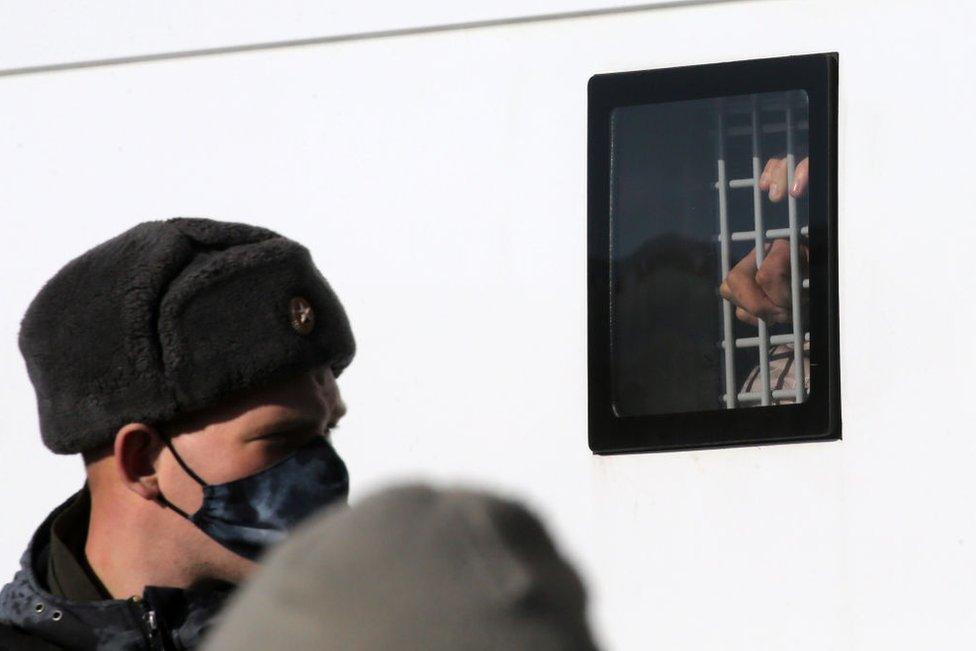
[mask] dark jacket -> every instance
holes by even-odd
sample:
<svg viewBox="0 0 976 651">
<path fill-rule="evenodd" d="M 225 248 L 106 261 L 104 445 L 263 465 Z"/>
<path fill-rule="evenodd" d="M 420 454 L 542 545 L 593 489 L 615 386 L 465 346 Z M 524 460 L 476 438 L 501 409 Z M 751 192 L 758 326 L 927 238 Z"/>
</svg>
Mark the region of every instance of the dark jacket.
<svg viewBox="0 0 976 651">
<path fill-rule="evenodd" d="M 114 651 L 159 650 L 195 649 L 233 588 L 230 584 L 221 583 L 208 590 L 193 591 L 148 585 L 140 597 L 112 600 L 84 559 L 84 545 L 91 499 L 86 486 L 52 511 L 36 531 L 21 559 L 21 568 L 0 593 L 0 649 L 37 650 L 52 649 Z"/>
</svg>

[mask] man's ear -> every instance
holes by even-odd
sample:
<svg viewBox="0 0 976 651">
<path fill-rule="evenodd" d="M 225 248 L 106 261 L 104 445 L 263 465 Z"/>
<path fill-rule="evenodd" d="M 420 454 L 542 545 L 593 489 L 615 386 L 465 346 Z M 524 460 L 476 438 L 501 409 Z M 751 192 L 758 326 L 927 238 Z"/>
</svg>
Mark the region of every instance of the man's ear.
<svg viewBox="0 0 976 651">
<path fill-rule="evenodd" d="M 142 423 L 129 423 L 121 428 L 116 435 L 114 445 L 114 459 L 119 478 L 131 490 L 146 499 L 154 500 L 160 495 L 156 468 L 156 464 L 162 445 L 161 435 L 153 426 Z"/>
</svg>

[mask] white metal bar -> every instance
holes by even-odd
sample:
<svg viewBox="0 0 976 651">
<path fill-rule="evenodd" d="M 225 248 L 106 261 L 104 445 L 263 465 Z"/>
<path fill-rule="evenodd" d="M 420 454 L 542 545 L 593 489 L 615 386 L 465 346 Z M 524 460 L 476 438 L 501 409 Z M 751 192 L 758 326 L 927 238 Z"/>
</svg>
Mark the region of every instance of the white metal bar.
<svg viewBox="0 0 976 651">
<path fill-rule="evenodd" d="M 805 376 L 803 359 L 804 355 L 802 334 L 801 295 L 801 277 L 799 243 L 800 233 L 798 223 L 796 200 L 791 191 L 794 182 L 795 170 L 794 136 L 792 124 L 793 120 L 792 107 L 788 95 L 786 104 L 785 117 L 787 148 L 787 187 L 789 226 L 789 237 L 791 276 L 791 301 L 792 315 L 795 391 L 795 401 L 799 403 L 805 400 Z"/>
<path fill-rule="evenodd" d="M 741 115 L 749 115 L 752 111 L 752 105 L 743 100 L 737 103 L 729 102 L 727 107 L 726 112 L 731 113 L 737 113 Z M 763 108 L 767 111 L 781 111 L 785 109 L 785 103 L 778 100 L 767 99 Z"/>
<path fill-rule="evenodd" d="M 718 152 L 717 163 L 717 170 L 718 180 L 715 186 L 718 190 L 721 251 L 722 279 L 726 278 L 730 272 L 731 264 L 731 244 L 728 214 L 727 197 L 727 189 L 725 163 L 724 123 L 722 114 L 723 106 L 720 102 L 717 113 L 717 148 Z M 732 346 L 725 346 L 725 399 L 726 407 L 730 409 L 736 407 L 734 355 L 734 350 Z M 723 298 L 722 303 L 723 331 L 724 342 L 733 341 L 733 318 L 731 302 Z"/>
<path fill-rule="evenodd" d="M 728 187 L 735 189 L 748 187 L 752 187 L 754 180 L 753 178 L 744 178 L 742 179 L 733 179 L 728 181 Z M 712 183 L 714 188 L 719 188 L 719 182 Z"/>
<path fill-rule="evenodd" d="M 757 267 L 761 267 L 764 259 L 765 229 L 763 224 L 762 205 L 762 197 L 759 185 L 759 180 L 761 172 L 760 133 L 758 99 L 754 94 L 752 100 L 752 152 L 753 192 L 755 243 L 755 259 Z M 759 350 L 759 364 L 762 390 L 761 395 L 761 405 L 770 405 L 771 399 L 768 356 L 769 348 L 767 326 L 766 321 L 760 318 L 758 322 Z"/>
<path fill-rule="evenodd" d="M 770 123 L 762 126 L 762 134 L 771 134 L 784 132 L 787 126 L 783 123 Z M 751 128 L 748 126 L 742 126 L 738 127 L 729 127 L 726 131 L 726 136 L 742 136 L 751 135 Z M 807 121 L 800 121 L 794 128 L 798 130 L 808 129 L 808 125 Z"/>
<path fill-rule="evenodd" d="M 740 403 L 755 402 L 760 402 L 764 397 L 764 392 L 739 392 L 736 397 Z M 794 398 L 795 396 L 795 391 L 790 389 L 780 389 L 771 391 L 771 399 Z M 764 402 L 763 405 L 766 405 L 770 403 Z M 725 397 L 723 394 L 723 400 Z"/>
<path fill-rule="evenodd" d="M 766 234 L 766 239 L 786 239 L 790 237 L 791 230 L 788 228 L 782 228 L 778 229 L 767 229 Z M 755 239 L 755 231 L 738 231 L 731 234 L 732 241 L 747 241 Z M 799 231 L 805 235 L 808 229 L 804 227 Z"/>
<path fill-rule="evenodd" d="M 789 344 L 794 342 L 794 336 L 792 332 L 788 334 L 775 335 L 769 336 L 769 344 L 773 346 L 783 344 Z M 735 348 L 749 348 L 759 346 L 759 337 L 744 337 L 735 339 Z M 803 334 L 803 341 L 809 341 L 809 332 Z M 724 340 L 719 346 L 724 347 Z"/>
</svg>

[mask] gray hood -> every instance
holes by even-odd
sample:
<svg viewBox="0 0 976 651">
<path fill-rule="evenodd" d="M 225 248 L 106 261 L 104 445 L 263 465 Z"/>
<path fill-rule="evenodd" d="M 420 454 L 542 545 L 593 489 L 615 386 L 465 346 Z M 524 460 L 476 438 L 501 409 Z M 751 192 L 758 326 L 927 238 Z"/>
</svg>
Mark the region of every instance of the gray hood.
<svg viewBox="0 0 976 651">
<path fill-rule="evenodd" d="M 254 577 L 236 594 L 205 648 L 209 651 L 253 651 L 269 649 L 367 651 L 595 651 L 586 619 L 584 587 L 573 569 L 557 551 L 540 522 L 519 504 L 467 489 L 443 491 L 423 486 L 408 486 L 379 493 L 348 509 L 332 508 L 307 520 L 286 542 L 271 551 Z"/>
</svg>

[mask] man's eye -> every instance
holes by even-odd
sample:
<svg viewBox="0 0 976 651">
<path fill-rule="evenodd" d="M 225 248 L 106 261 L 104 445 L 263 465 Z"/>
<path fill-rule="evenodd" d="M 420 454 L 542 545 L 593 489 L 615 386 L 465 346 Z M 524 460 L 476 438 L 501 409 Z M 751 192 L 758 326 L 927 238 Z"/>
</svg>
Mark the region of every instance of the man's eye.
<svg viewBox="0 0 976 651">
<path fill-rule="evenodd" d="M 261 438 L 274 443 L 283 443 L 292 441 L 299 438 L 307 433 L 307 430 L 303 429 L 295 429 L 291 430 L 285 430 L 272 433 L 262 437 Z"/>
</svg>

